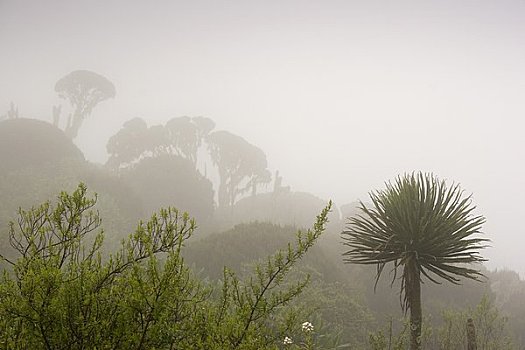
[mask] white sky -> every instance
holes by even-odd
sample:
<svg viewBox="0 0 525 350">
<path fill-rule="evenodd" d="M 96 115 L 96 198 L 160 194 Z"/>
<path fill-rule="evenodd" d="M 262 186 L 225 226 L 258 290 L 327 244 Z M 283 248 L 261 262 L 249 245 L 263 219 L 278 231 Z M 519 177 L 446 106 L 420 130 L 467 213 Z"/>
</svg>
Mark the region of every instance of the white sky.
<svg viewBox="0 0 525 350">
<path fill-rule="evenodd" d="M 104 163 L 106 141 L 128 119 L 139 116 L 153 124 L 162 123 L 172 117 L 204 115 L 213 119 L 218 127 L 240 135 L 266 152 L 271 170 L 279 170 L 286 185 L 342 204 L 366 197 L 367 191 L 382 187 L 384 181 L 413 170 L 432 171 L 440 177 L 460 182 L 489 221 L 484 228 L 494 247 L 486 252 L 491 267 L 511 267 L 525 276 L 525 264 L 522 251 L 524 240 L 521 203 L 525 195 L 525 142 L 523 137 L 525 109 L 525 2 L 520 0 L 350 1 L 309 1 L 305 0 L 249 1 L 194 0 L 190 1 L 54 1 L 0 0 L 0 114 L 7 110 L 11 100 L 19 106 L 22 116 L 51 120 L 51 106 L 59 102 L 53 88 L 56 80 L 76 69 L 89 69 L 105 76 L 116 85 L 117 98 L 101 103 L 82 127 L 76 142 L 90 160 Z"/>
</svg>

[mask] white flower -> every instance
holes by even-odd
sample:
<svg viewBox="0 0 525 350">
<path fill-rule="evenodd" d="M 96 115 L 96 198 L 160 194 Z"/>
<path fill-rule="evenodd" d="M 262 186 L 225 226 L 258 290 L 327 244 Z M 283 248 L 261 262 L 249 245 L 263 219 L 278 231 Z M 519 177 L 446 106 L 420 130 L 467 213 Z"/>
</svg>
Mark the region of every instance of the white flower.
<svg viewBox="0 0 525 350">
<path fill-rule="evenodd" d="M 309 322 L 304 322 L 302 325 L 302 330 L 305 332 L 310 332 L 314 330 L 314 329 L 313 325 Z"/>
<path fill-rule="evenodd" d="M 286 336 L 283 341 L 284 346 L 285 345 L 289 345 L 293 343 L 293 340 L 290 338 Z"/>
</svg>

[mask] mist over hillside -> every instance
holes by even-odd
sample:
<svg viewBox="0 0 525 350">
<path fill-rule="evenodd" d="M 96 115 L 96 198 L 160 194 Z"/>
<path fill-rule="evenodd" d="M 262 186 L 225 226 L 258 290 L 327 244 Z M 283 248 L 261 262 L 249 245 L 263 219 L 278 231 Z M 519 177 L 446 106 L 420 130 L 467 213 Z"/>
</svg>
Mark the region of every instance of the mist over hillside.
<svg viewBox="0 0 525 350">
<path fill-rule="evenodd" d="M 387 315 L 398 313 L 400 286 L 390 269 L 379 283 L 381 292 L 372 293 L 374 271 L 344 263 L 344 231 L 350 228 L 361 204 L 370 208 L 377 203 L 372 196 L 405 176 L 421 174 L 444 181 L 448 189 L 458 185 L 472 209 L 467 217 L 483 217 L 473 232 L 486 248 L 475 246 L 466 261 L 479 253 L 483 264 L 477 266 L 488 279 L 480 285 L 462 281 L 463 287 L 425 285 L 422 292 L 432 298 L 427 310 L 435 318 L 434 336 L 460 319 L 494 311 L 510 322 L 497 326 L 512 333 L 513 344 L 523 344 L 522 304 L 524 289 L 525 264 L 522 256 L 523 228 L 519 202 L 525 195 L 525 141 L 521 134 L 524 128 L 525 58 L 525 3 L 515 0 L 497 2 L 443 1 L 390 3 L 383 1 L 351 2 L 280 1 L 160 1 L 154 5 L 140 2 L 0 0 L 0 159 L 0 254 L 8 260 L 18 255 L 9 235 L 9 221 L 20 218 L 19 208 L 34 209 L 43 202 L 57 203 L 61 190 L 71 194 L 82 183 L 90 194 L 97 193 L 96 204 L 105 232 L 102 255 L 117 251 L 124 240 L 161 208 L 174 207 L 196 220 L 197 228 L 183 254 L 199 279 L 221 283 L 224 264 L 250 277 L 250 268 L 294 239 L 296 231 L 309 229 L 328 202 L 333 201 L 324 233 L 293 276 L 312 275 L 311 295 L 322 301 L 319 320 L 335 326 L 345 340 L 355 346 L 380 345 Z M 323 292 L 347 307 L 340 315 Z M 299 307 L 313 300 L 305 298 L 292 305 Z M 367 336 L 370 330 L 378 331 L 373 339 Z M 347 322 L 352 313 L 360 317 Z"/>
<path fill-rule="evenodd" d="M 492 267 L 509 267 L 525 273 L 517 241 L 522 237 L 517 199 L 524 197 L 523 140 L 520 134 L 523 124 L 524 41 L 523 36 L 523 2 L 510 0 L 499 3 L 436 1 L 423 4 L 409 1 L 394 5 L 382 2 L 352 3 L 257 2 L 229 3 L 207 1 L 185 2 L 160 2 L 155 6 L 129 2 L 3 1 L 0 5 L 2 24 L 0 36 L 4 49 L 0 62 L 0 109 L 7 111 L 12 100 L 22 116 L 52 121 L 52 106 L 63 104 L 63 116 L 67 114 L 65 102 L 53 90 L 58 79 L 75 70 L 88 69 L 107 77 L 119 91 L 114 99 L 100 104 L 84 122 L 75 141 L 90 161 L 103 163 L 107 160 L 106 142 L 129 118 L 142 117 L 152 126 L 178 116 L 205 116 L 213 119 L 221 128 L 242 136 L 265 151 L 271 171 L 279 170 L 285 183 L 295 189 L 343 203 L 366 199 L 368 192 L 401 173 L 417 170 L 430 171 L 464 186 L 488 220 L 485 230 L 495 246 L 487 252 Z"/>
</svg>

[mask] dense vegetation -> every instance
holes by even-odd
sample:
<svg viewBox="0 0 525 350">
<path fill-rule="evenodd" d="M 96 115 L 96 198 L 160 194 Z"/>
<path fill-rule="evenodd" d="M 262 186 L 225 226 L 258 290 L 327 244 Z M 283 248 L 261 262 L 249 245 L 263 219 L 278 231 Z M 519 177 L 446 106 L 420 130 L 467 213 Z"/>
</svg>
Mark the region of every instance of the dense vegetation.
<svg viewBox="0 0 525 350">
<path fill-rule="evenodd" d="M 341 234 L 350 217 L 356 217 L 358 203 L 346 204 L 326 210 L 327 201 L 283 185 L 278 171 L 272 179 L 264 152 L 241 137 L 224 130 L 215 130 L 215 122 L 205 117 L 170 118 L 165 124 L 149 126 L 140 118 L 131 119 L 107 142 L 108 160 L 105 165 L 89 163 L 72 141 L 81 127 L 81 120 L 91 114 L 96 104 L 115 95 L 114 87 L 100 77 L 82 72 L 92 77 L 91 102 L 84 107 L 64 91 L 78 76 L 66 76 L 69 83 L 57 87 L 72 105 L 73 115 L 60 130 L 60 108 L 55 107 L 54 123 L 14 117 L 0 122 L 0 251 L 3 274 L 0 290 L 0 348 L 14 348 L 231 349 L 299 349 L 407 349 L 412 329 L 400 309 L 400 291 L 408 288 L 386 268 L 376 282 L 376 267 L 344 264 Z M 514 271 L 488 271 L 480 264 L 481 282 L 461 279 L 460 285 L 423 283 L 420 287 L 425 301 L 419 339 L 424 349 L 464 349 L 467 319 L 471 318 L 477 333 L 478 349 L 522 349 L 525 345 L 525 283 Z"/>
<path fill-rule="evenodd" d="M 276 348 L 285 335 L 292 335 L 298 313 L 284 307 L 301 292 L 308 282 L 308 277 L 292 282 L 285 280 L 291 268 L 302 258 L 324 231 L 330 205 L 321 212 L 312 230 L 297 233 L 296 241 L 255 267 L 253 275 L 245 280 L 239 279 L 236 274 L 226 269 L 219 289 L 196 280 L 180 255 L 184 243 L 193 233 L 196 223 L 186 214 L 170 208 L 162 210 L 147 222 L 141 223 L 116 252 L 103 257 L 100 251 L 104 237 L 103 231 L 98 231 L 101 220 L 94 209 L 95 199 L 87 197 L 85 186 L 81 185 L 73 194 L 62 193 L 54 206 L 46 203 L 29 211 L 20 210 L 18 223 L 9 225 L 9 242 L 18 253 L 15 259 L 2 257 L 9 267 L 3 273 L 0 291 L 0 326 L 2 330 L 0 344 L 3 348 L 38 349 L 105 349 L 249 349 Z M 88 234 L 96 235 L 87 243 Z"/>
</svg>

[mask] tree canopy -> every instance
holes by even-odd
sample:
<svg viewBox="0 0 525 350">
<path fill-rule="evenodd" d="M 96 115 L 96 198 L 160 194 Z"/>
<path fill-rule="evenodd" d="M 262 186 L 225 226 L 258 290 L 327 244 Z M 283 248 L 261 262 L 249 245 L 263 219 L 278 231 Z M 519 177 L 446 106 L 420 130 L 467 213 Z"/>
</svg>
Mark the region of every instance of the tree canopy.
<svg viewBox="0 0 525 350">
<path fill-rule="evenodd" d="M 122 128 L 108 140 L 106 148 L 110 156 L 106 164 L 111 168 L 117 169 L 123 164 L 128 164 L 140 157 L 147 147 L 146 144 L 146 135 L 148 127 L 145 121 L 140 118 L 133 118 L 123 124 Z"/>
<path fill-rule="evenodd" d="M 107 150 L 110 155 L 107 164 L 110 168 L 116 169 L 129 167 L 144 158 L 169 154 L 181 157 L 189 160 L 196 168 L 199 147 L 201 146 L 203 141 L 214 127 L 214 123 L 211 119 L 203 117 L 179 117 L 170 119 L 165 125 L 155 125 L 148 127 L 145 121 L 140 118 L 134 118 L 124 123 L 121 129 L 114 135 L 109 140 L 107 144 Z"/>
</svg>

